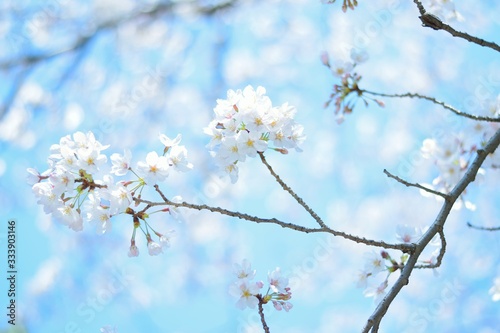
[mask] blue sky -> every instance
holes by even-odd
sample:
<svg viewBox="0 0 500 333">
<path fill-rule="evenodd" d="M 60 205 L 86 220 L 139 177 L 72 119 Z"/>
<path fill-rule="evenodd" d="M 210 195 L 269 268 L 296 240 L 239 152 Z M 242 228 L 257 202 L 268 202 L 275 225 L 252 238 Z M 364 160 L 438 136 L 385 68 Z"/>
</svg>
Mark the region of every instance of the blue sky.
<svg viewBox="0 0 500 333">
<path fill-rule="evenodd" d="M 93 131 L 102 144 L 110 144 L 108 155 L 130 147 L 136 163 L 150 151 L 163 149 L 157 137 L 159 131 L 173 137 L 180 132 L 194 168 L 189 174 L 172 174 L 162 186 L 167 195 L 256 215 L 313 226 L 313 219 L 281 189 L 257 158 L 241 164 L 238 184 L 219 177 L 206 147 L 209 138 L 202 131 L 211 119 L 217 98 L 225 98 L 226 90 L 262 85 L 275 106 L 287 102 L 297 107 L 296 121 L 304 125 L 307 138 L 300 153 L 266 155 L 278 174 L 334 229 L 394 243 L 397 224 L 423 227 L 433 222 L 441 204 L 388 179 L 382 172 L 384 168 L 413 182 L 430 183 L 439 174 L 431 162 L 418 157 L 423 139 L 460 132 L 469 133 L 473 124 L 423 100 L 385 99 L 386 107 L 358 105 L 341 126 L 336 123 L 332 108 L 322 108 L 336 80 L 318 58 L 326 50 L 333 60 L 347 60 L 350 46 L 363 47 L 371 58 L 357 68 L 363 89 L 390 93 L 415 92 L 430 95 L 471 113 L 481 112 L 487 100 L 498 96 L 500 84 L 500 63 L 495 52 L 420 26 L 417 8 L 409 1 L 360 1 L 357 10 L 342 13 L 339 3 L 327 6 L 317 1 L 245 1 L 210 18 L 191 13 L 189 5 L 178 1 L 173 13 L 163 13 L 153 20 L 147 14 L 121 23 L 118 29 L 102 29 L 84 48 L 34 64 L 9 111 L 0 121 L 0 205 L 3 231 L 8 218 L 17 220 L 18 276 L 18 319 L 30 333 L 97 332 L 104 325 L 116 326 L 119 332 L 261 332 L 255 310 L 238 311 L 227 289 L 233 278 L 231 265 L 247 257 L 257 271 L 256 279 L 267 280 L 267 273 L 279 265 L 293 280 L 293 309 L 288 313 L 275 311 L 270 305 L 265 311 L 272 332 L 359 332 L 376 305 L 355 286 L 355 274 L 363 265 L 363 254 L 374 249 L 322 234 L 304 234 L 272 225 L 262 225 L 203 212 L 188 213 L 185 223 L 157 213 L 150 221 L 159 230 L 176 230 L 170 250 L 158 257 L 148 256 L 144 239 L 138 238 L 140 257 L 127 258 L 132 220 L 117 216 L 110 234 L 97 235 L 89 224 L 78 234 L 53 220 L 39 207 L 25 180 L 28 166 L 45 170 L 50 146 L 74 131 Z M 489 226 L 499 225 L 498 171 L 487 170 L 483 180 L 471 184 L 466 197 L 477 205 L 477 211 L 453 211 L 446 225 L 447 253 L 436 277 L 431 270 L 417 270 L 391 307 L 381 325 L 384 332 L 494 332 L 499 327 L 500 309 L 487 292 L 500 272 L 500 234 L 468 229 L 466 222 Z M 127 10 L 127 2 L 106 1 L 100 9 L 90 2 L 28 2 L 3 4 L 1 62 L 60 49 L 72 42 L 73 31 L 91 31 L 92 25 Z M 456 4 L 466 21 L 451 24 L 487 40 L 498 41 L 498 4 Z M 0 90 L 5 101 L 20 70 L 1 71 Z M 22 44 L 12 44 L 13 36 L 23 36 Z M 2 305 L 6 300 L 4 289 L 0 290 Z M 9 329 L 5 321 L 0 321 L 0 329 Z"/>
</svg>

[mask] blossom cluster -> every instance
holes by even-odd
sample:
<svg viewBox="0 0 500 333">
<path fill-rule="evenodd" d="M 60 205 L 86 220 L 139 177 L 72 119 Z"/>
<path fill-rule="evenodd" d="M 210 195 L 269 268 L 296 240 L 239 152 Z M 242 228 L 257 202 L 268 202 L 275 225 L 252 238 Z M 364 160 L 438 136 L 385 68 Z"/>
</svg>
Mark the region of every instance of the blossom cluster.
<svg viewBox="0 0 500 333">
<path fill-rule="evenodd" d="M 431 160 L 437 167 L 439 171 L 439 175 L 432 182 L 431 188 L 444 193 L 449 193 L 452 189 L 462 178 L 469 167 L 475 153 L 480 149 L 484 148 L 488 140 L 500 127 L 498 123 L 492 122 L 488 123 L 482 122 L 474 122 L 473 126 L 466 132 L 461 132 L 437 139 L 433 138 L 424 140 L 421 148 L 422 156 L 427 159 Z M 500 94 L 498 97 L 486 102 L 487 106 L 484 110 L 484 114 L 489 117 L 496 118 L 500 117 Z M 500 168 L 500 151 L 489 155 L 485 161 L 482 168 L 479 169 L 478 174 L 480 176 L 484 175 L 487 168 Z M 475 205 L 465 200 L 466 208 L 473 209 Z"/>
<path fill-rule="evenodd" d="M 160 156 L 154 151 L 147 154 L 145 161 L 139 161 L 134 171 L 131 166 L 131 152 L 127 149 L 123 155 L 115 153 L 110 156 L 112 167 L 108 163 L 108 157 L 104 152 L 110 146 L 100 144 L 91 131 L 87 133 L 78 132 L 61 138 L 59 143 L 51 146 L 51 154 L 48 159 L 49 169 L 41 173 L 35 169 L 28 169 L 28 182 L 45 212 L 75 231 L 82 231 L 84 220 L 94 225 L 98 234 L 103 234 L 112 230 L 111 217 L 121 214 L 132 214 L 134 229 L 128 256 L 137 256 L 139 252 L 135 243 L 135 233 L 137 228 L 142 227 L 147 241 L 150 255 L 159 254 L 163 248 L 169 245 L 169 236 L 154 231 L 146 221 L 148 214 L 144 211 L 135 211 L 142 188 L 148 184 L 153 184 L 165 180 L 170 170 L 187 171 L 193 167 L 187 160 L 187 152 L 185 147 L 179 145 L 181 138 L 179 134 L 173 141 L 161 133 L 159 139 L 164 144 L 163 155 Z M 115 181 L 114 176 L 120 177 L 133 174 L 133 179 Z M 160 245 L 152 240 L 150 230 L 159 237 Z M 172 213 L 173 209 L 163 209 Z"/>
<path fill-rule="evenodd" d="M 358 288 L 364 288 L 363 294 L 367 297 L 374 297 L 374 302 L 377 303 L 384 297 L 389 283 L 388 279 L 391 274 L 403 268 L 408 258 L 408 254 L 402 254 L 399 261 L 393 259 L 387 251 L 382 250 L 379 252 L 370 252 L 365 254 L 365 264 L 363 269 L 358 272 L 356 279 Z M 409 244 L 417 242 L 422 236 L 426 230 L 406 225 L 398 225 L 396 229 L 396 239 L 402 243 Z M 428 260 L 423 260 L 422 263 L 430 265 L 435 264 L 440 249 L 435 249 Z M 438 239 L 433 239 L 430 243 L 431 246 L 436 247 L 440 244 Z M 381 276 L 379 273 L 386 273 Z"/>
<path fill-rule="evenodd" d="M 290 288 L 288 287 L 289 279 L 283 276 L 279 267 L 268 274 L 268 280 L 269 286 L 265 295 L 259 292 L 264 286 L 263 281 L 252 281 L 256 274 L 256 270 L 252 270 L 250 262 L 244 258 L 242 264 L 234 264 L 234 270 L 237 280 L 230 285 L 229 292 L 232 296 L 238 299 L 236 306 L 240 309 L 251 308 L 255 308 L 259 303 L 266 304 L 271 301 L 276 310 L 280 311 L 283 309 L 288 312 L 293 306 L 289 301 L 291 298 Z"/>
<path fill-rule="evenodd" d="M 216 162 L 230 177 L 234 184 L 238 178 L 238 162 L 244 162 L 247 157 L 255 157 L 258 153 L 262 153 L 268 149 L 274 150 L 284 154 L 288 154 L 288 149 L 300 150 L 299 146 L 305 139 L 303 126 L 295 122 L 294 117 L 297 109 L 285 103 L 278 107 L 273 106 L 271 100 L 266 94 L 265 88 L 259 86 L 256 90 L 252 86 L 248 86 L 243 90 L 228 90 L 226 99 L 218 99 L 214 109 L 215 117 L 203 131 L 212 138 L 207 146 L 215 158 Z"/>
<path fill-rule="evenodd" d="M 362 77 L 354 71 L 356 66 L 364 62 L 368 59 L 368 55 L 366 52 L 355 49 L 351 49 L 350 61 L 338 61 L 333 64 L 331 64 L 328 54 L 325 52 L 321 54 L 321 60 L 323 64 L 331 70 L 333 76 L 340 79 L 340 84 L 335 84 L 333 87 L 333 92 L 330 94 L 329 99 L 325 104 L 326 109 L 333 101 L 335 108 L 335 113 L 338 123 L 342 123 L 346 114 L 351 114 L 358 100 L 361 99 L 367 107 L 369 99 L 373 101 L 383 108 L 384 105 L 382 101 L 369 97 L 363 94 L 363 90 L 359 89 L 359 83 Z"/>
</svg>

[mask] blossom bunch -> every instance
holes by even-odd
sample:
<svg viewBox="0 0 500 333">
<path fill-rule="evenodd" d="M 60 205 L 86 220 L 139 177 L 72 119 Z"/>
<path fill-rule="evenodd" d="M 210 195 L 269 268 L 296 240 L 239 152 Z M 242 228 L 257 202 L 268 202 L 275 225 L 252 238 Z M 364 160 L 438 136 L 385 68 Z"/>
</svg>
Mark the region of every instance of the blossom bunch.
<svg viewBox="0 0 500 333">
<path fill-rule="evenodd" d="M 256 270 L 252 270 L 250 262 L 244 258 L 242 265 L 235 263 L 233 267 L 237 280 L 230 285 L 229 292 L 233 297 L 237 298 L 236 306 L 240 309 L 251 308 L 255 308 L 259 303 L 264 304 L 271 302 L 276 310 L 280 311 L 283 309 L 288 312 L 293 306 L 289 301 L 291 298 L 291 292 L 288 286 L 289 281 L 288 278 L 283 276 L 279 267 L 268 274 L 268 281 L 269 285 L 266 293 L 262 294 L 260 291 L 264 286 L 263 281 L 252 281 L 256 274 Z"/>
<path fill-rule="evenodd" d="M 247 157 L 254 157 L 270 148 L 283 154 L 287 154 L 289 149 L 301 151 L 299 146 L 305 139 L 303 126 L 295 122 L 294 117 L 296 112 L 295 108 L 285 103 L 278 107 L 272 105 L 270 98 L 266 94 L 265 88 L 259 86 L 256 90 L 251 85 L 242 90 L 228 90 L 226 99 L 218 99 L 214 109 L 215 117 L 203 131 L 212 138 L 207 146 L 215 158 L 216 162 L 230 177 L 234 184 L 238 178 L 238 162 L 244 162 Z"/>
<path fill-rule="evenodd" d="M 364 257 L 365 261 L 364 268 L 357 273 L 356 284 L 357 288 L 364 288 L 363 294 L 367 297 L 374 297 L 374 302 L 377 303 L 385 296 L 387 288 L 389 284 L 389 276 L 399 270 L 402 270 L 408 259 L 408 254 L 404 253 L 400 257 L 399 261 L 395 259 L 384 249 L 379 252 L 373 252 L 365 253 Z M 426 230 L 406 225 L 398 225 L 396 228 L 396 239 L 402 243 L 407 244 L 416 243 L 422 236 Z M 436 263 L 436 259 L 438 255 L 438 251 L 434 250 L 431 256 L 428 260 L 422 260 L 423 264 L 431 265 Z M 434 247 L 439 246 L 439 240 L 433 239 L 429 244 Z M 381 277 L 379 273 L 385 273 Z"/>
<path fill-rule="evenodd" d="M 331 70 L 333 76 L 340 79 L 340 84 L 334 84 L 333 90 L 324 106 L 327 108 L 333 101 L 335 108 L 335 113 L 338 123 L 342 123 L 346 114 L 351 114 L 358 100 L 362 99 L 366 107 L 370 99 L 383 108 L 384 104 L 382 101 L 366 96 L 363 91 L 358 85 L 362 78 L 363 77 L 354 71 L 356 66 L 364 62 L 368 59 L 368 54 L 363 51 L 352 48 L 349 61 L 338 61 L 333 64 L 331 64 L 328 54 L 325 52 L 321 54 L 321 60 L 323 64 Z"/>
<path fill-rule="evenodd" d="M 421 150 L 423 158 L 432 160 L 439 170 L 439 176 L 433 180 L 432 185 L 434 189 L 445 193 L 449 193 L 453 187 L 462 178 L 468 167 L 471 154 L 476 150 L 476 146 L 470 147 L 466 147 L 464 138 L 460 135 L 448 136 L 439 141 L 435 139 L 424 139 Z"/>
<path fill-rule="evenodd" d="M 437 139 L 433 138 L 424 140 L 421 148 L 421 152 L 423 157 L 432 161 L 437 167 L 439 171 L 439 175 L 433 181 L 429 187 L 444 193 L 449 193 L 454 186 L 460 181 L 469 167 L 475 153 L 486 145 L 487 141 L 500 127 L 499 123 L 493 122 L 487 123 L 475 122 L 467 135 L 463 132 L 456 133 L 445 137 Z M 500 167 L 500 153 L 496 152 L 489 155 L 484 164 L 484 168 L 479 168 L 478 175 L 484 175 L 486 168 L 496 168 Z M 484 113 L 489 117 L 498 118 L 500 115 L 500 95 L 495 99 L 489 101 Z M 472 208 L 475 206 L 466 201 L 465 203 L 467 208 Z"/>
<path fill-rule="evenodd" d="M 161 157 L 154 151 L 147 154 L 145 161 L 139 161 L 135 170 L 131 167 L 131 151 L 125 150 L 123 154 L 112 154 L 109 159 L 103 152 L 110 146 L 100 144 L 91 131 L 87 133 L 77 132 L 60 138 L 59 143 L 51 146 L 51 154 L 48 159 L 49 169 L 41 173 L 33 168 L 28 169 L 28 181 L 35 195 L 47 214 L 51 214 L 54 218 L 75 231 L 82 231 L 84 221 L 94 225 L 98 234 L 103 234 L 112 230 L 111 217 L 121 214 L 132 215 L 133 225 L 133 234 L 128 256 L 137 256 L 139 252 L 135 244 L 136 229 L 142 227 L 147 240 L 149 253 L 152 255 L 160 253 L 162 248 L 167 247 L 169 243 L 169 237 L 153 230 L 146 221 L 149 216 L 145 210 L 136 211 L 142 189 L 148 184 L 152 185 L 167 178 L 170 169 L 181 171 L 188 171 L 192 166 L 187 160 L 187 152 L 185 147 L 179 145 L 181 138 L 179 134 L 173 141 L 161 133 L 159 137 L 164 146 Z M 131 175 L 132 179 L 115 181 L 114 177 L 121 177 Z M 159 244 L 152 240 L 151 232 L 159 237 Z M 171 207 L 162 210 L 173 213 Z M 107 164 L 110 159 L 112 165 Z"/>
</svg>

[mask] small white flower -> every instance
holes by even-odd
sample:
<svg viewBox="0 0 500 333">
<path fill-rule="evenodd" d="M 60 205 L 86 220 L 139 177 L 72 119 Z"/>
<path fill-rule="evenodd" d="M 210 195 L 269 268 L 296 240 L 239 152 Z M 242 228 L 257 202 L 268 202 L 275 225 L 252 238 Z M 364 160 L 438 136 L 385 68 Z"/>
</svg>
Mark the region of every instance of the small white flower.
<svg viewBox="0 0 500 333">
<path fill-rule="evenodd" d="M 187 151 L 185 147 L 183 146 L 173 146 L 169 151 L 169 157 L 168 159 L 173 168 L 179 171 L 185 172 L 191 170 L 193 167 L 192 163 L 188 162 L 187 157 Z"/>
<path fill-rule="evenodd" d="M 375 274 L 382 271 L 386 270 L 386 266 L 384 264 L 384 260 L 381 255 L 380 253 L 374 252 L 369 252 L 364 255 L 366 261 L 365 264 L 365 271 L 368 273 Z"/>
<path fill-rule="evenodd" d="M 160 132 L 159 137 L 159 138 L 163 145 L 167 148 L 173 147 L 178 145 L 180 142 L 182 138 L 181 134 L 179 134 L 173 139 L 168 138 L 165 134 L 161 134 Z"/>
<path fill-rule="evenodd" d="M 388 281 L 384 280 L 380 285 L 376 286 L 368 286 L 364 292 L 365 297 L 374 297 L 374 301 L 375 303 L 379 303 L 385 295 L 386 293 L 386 289 L 388 285 Z"/>
<path fill-rule="evenodd" d="M 268 274 L 268 280 L 270 284 L 270 288 L 275 292 L 278 293 L 282 293 L 286 294 L 287 292 L 288 291 L 284 289 L 288 286 L 289 280 L 288 278 L 281 275 L 281 271 L 279 267 L 278 266 L 275 270 Z"/>
<path fill-rule="evenodd" d="M 247 259 L 243 259 L 242 264 L 234 263 L 233 266 L 233 271 L 239 280 L 240 279 L 246 279 L 250 280 L 253 279 L 256 273 L 256 270 L 252 270 L 251 268 L 251 264 Z"/>
<path fill-rule="evenodd" d="M 239 309 L 243 310 L 247 307 L 251 308 L 255 308 L 259 302 L 256 296 L 259 292 L 262 284 L 249 282 L 247 279 L 240 279 L 231 285 L 229 289 L 230 294 L 234 297 L 238 298 L 236 305 Z"/>
<path fill-rule="evenodd" d="M 155 184 L 164 180 L 165 180 L 168 175 L 169 171 L 169 164 L 167 158 L 163 156 L 158 156 L 157 152 L 151 152 L 147 154 L 146 162 L 139 161 L 137 169 L 138 173 L 142 175 L 146 182 L 151 182 L 151 184 Z"/>
<path fill-rule="evenodd" d="M 157 243 L 153 241 L 149 241 L 148 244 L 148 253 L 152 256 L 157 255 L 163 252 L 162 250 L 162 246 Z"/>
<path fill-rule="evenodd" d="M 400 241 L 404 243 L 415 243 L 422 235 L 420 229 L 406 225 L 398 225 L 396 228 L 396 238 Z"/>
<path fill-rule="evenodd" d="M 131 152 L 129 149 L 125 149 L 123 155 L 121 155 L 117 153 L 112 154 L 110 157 L 111 160 L 113 165 L 112 166 L 111 173 L 117 176 L 123 176 L 129 171 L 131 159 Z"/>
</svg>

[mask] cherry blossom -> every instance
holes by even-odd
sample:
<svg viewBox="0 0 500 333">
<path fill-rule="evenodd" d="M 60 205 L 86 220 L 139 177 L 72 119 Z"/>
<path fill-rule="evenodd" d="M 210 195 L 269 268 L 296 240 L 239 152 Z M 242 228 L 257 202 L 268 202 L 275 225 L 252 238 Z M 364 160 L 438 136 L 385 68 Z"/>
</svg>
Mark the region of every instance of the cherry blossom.
<svg viewBox="0 0 500 333">
<path fill-rule="evenodd" d="M 135 257 L 139 256 L 139 250 L 137 246 L 135 245 L 135 241 L 132 241 L 132 243 L 129 249 L 128 256 L 129 257 Z"/>
<path fill-rule="evenodd" d="M 164 180 L 165 180 L 169 173 L 169 165 L 168 160 L 165 156 L 160 156 L 154 151 L 147 154 L 146 160 L 145 162 L 141 161 L 137 163 L 137 171 L 144 179 L 148 183 L 155 184 Z"/>
<path fill-rule="evenodd" d="M 243 259 L 242 264 L 234 263 L 233 266 L 233 270 L 238 279 L 245 279 L 252 280 L 256 274 L 256 270 L 252 270 L 251 268 L 251 264 L 247 259 Z"/>
<path fill-rule="evenodd" d="M 259 302 L 258 298 L 256 296 L 259 292 L 262 287 L 259 283 L 255 282 L 251 282 L 246 279 L 239 279 L 230 286 L 229 291 L 232 296 L 238 298 L 236 305 L 238 308 L 243 310 L 247 307 L 251 308 L 255 308 Z"/>
<path fill-rule="evenodd" d="M 281 271 L 279 267 L 275 269 L 275 270 L 268 274 L 268 279 L 270 286 L 270 287 L 274 292 L 279 293 L 286 293 L 285 287 L 286 288 L 289 282 L 288 278 L 285 277 L 281 275 Z"/>
<path fill-rule="evenodd" d="M 265 88 L 259 86 L 255 89 L 251 86 L 247 86 L 242 90 L 228 90 L 226 99 L 218 99 L 214 111 L 215 117 L 203 131 L 212 138 L 207 145 L 221 170 L 230 176 L 232 183 L 236 182 L 238 177 L 238 162 L 244 162 L 247 157 L 255 157 L 258 153 L 262 153 L 270 148 L 286 154 L 288 148 L 294 148 L 300 152 L 300 146 L 305 139 L 303 127 L 295 122 L 294 117 L 296 109 L 286 103 L 278 107 L 273 107 L 272 102 L 266 94 Z"/>
<path fill-rule="evenodd" d="M 112 166 L 111 173 L 117 176 L 122 176 L 126 175 L 129 170 L 130 166 L 131 158 L 132 157 L 131 152 L 129 149 L 125 149 L 123 155 L 121 155 L 117 153 L 112 154 L 110 157 L 111 160 L 113 165 Z"/>
<path fill-rule="evenodd" d="M 398 225 L 396 228 L 396 238 L 400 241 L 404 243 L 415 243 L 422 236 L 421 231 L 417 228 L 406 225 Z"/>
<path fill-rule="evenodd" d="M 162 250 L 162 246 L 159 244 L 151 240 L 149 240 L 148 243 L 148 253 L 152 256 L 157 255 L 163 252 Z"/>
<path fill-rule="evenodd" d="M 365 259 L 365 268 L 366 272 L 369 272 L 373 274 L 386 270 L 386 266 L 384 264 L 384 259 L 379 253 L 375 252 L 369 252 L 364 255 Z"/>
<path fill-rule="evenodd" d="M 374 297 L 374 301 L 375 303 L 379 303 L 385 295 L 386 291 L 387 286 L 388 288 L 388 282 L 386 278 L 380 285 L 372 285 L 368 286 L 364 292 L 365 297 Z"/>
</svg>

